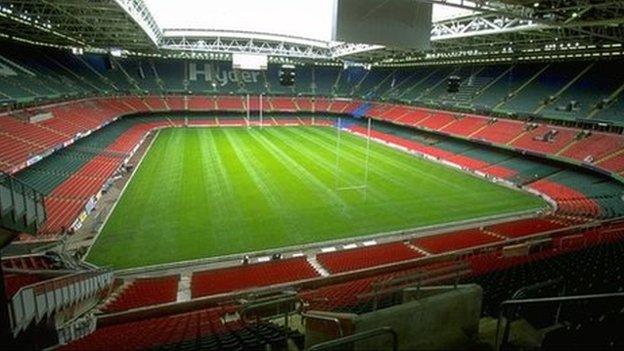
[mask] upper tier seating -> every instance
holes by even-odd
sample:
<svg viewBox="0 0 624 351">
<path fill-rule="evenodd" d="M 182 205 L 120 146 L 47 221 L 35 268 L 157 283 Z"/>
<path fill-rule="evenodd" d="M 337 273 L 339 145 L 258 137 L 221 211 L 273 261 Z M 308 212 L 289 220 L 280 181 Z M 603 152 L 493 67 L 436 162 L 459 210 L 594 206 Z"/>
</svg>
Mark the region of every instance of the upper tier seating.
<svg viewBox="0 0 624 351">
<path fill-rule="evenodd" d="M 498 119 L 483 129 L 481 129 L 475 134 L 470 136 L 478 139 L 482 139 L 501 144 L 506 144 L 521 134 L 524 130 L 524 124 L 514 121 L 510 121 Z"/>
<path fill-rule="evenodd" d="M 567 157 L 581 161 L 590 162 L 598 161 L 602 158 L 607 156 L 624 148 L 624 138 L 612 134 L 594 133 L 593 134 L 574 143 L 571 147 L 564 151 L 561 155 Z"/>
<path fill-rule="evenodd" d="M 540 126 L 525 134 L 514 142 L 512 144 L 513 146 L 532 151 L 548 154 L 555 154 L 571 142 L 578 133 L 576 130 L 561 128 L 556 128 L 545 125 L 540 125 Z"/>
</svg>

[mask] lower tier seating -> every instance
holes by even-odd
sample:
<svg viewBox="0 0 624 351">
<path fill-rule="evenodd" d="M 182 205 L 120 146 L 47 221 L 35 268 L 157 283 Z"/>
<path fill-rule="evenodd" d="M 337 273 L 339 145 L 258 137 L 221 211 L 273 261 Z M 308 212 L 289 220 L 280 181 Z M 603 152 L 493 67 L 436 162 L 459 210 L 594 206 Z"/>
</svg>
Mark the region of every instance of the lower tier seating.
<svg viewBox="0 0 624 351">
<path fill-rule="evenodd" d="M 415 239 L 411 241 L 413 245 L 426 251 L 433 254 L 437 254 L 479 246 L 502 241 L 502 239 L 496 236 L 486 233 L 479 229 L 469 229 L 460 231 L 448 233 L 426 236 Z"/>
<path fill-rule="evenodd" d="M 129 286 L 122 286 L 122 291 L 115 297 L 113 301 L 104 306 L 103 311 L 107 313 L 111 313 L 147 306 L 160 304 L 170 302 L 175 302 L 177 297 L 179 276 L 171 276 L 152 278 L 137 279 L 127 284 Z"/>
<path fill-rule="evenodd" d="M 98 328 L 92 335 L 60 348 L 66 350 L 127 350 L 150 349 L 164 345 L 173 344 L 210 335 L 217 335 L 242 329 L 242 324 L 239 320 L 231 323 L 223 323 L 221 319 L 228 311 L 228 309 L 219 307 L 210 309 L 168 316 L 145 319 L 137 321 Z"/>
<path fill-rule="evenodd" d="M 263 263 L 238 266 L 193 273 L 191 284 L 192 297 L 197 297 L 264 286 L 281 283 L 317 277 L 318 274 L 305 258 L 301 257 Z"/>
<path fill-rule="evenodd" d="M 516 238 L 537 233 L 545 232 L 562 228 L 564 225 L 547 219 L 537 218 L 531 218 L 522 220 L 503 223 L 486 227 L 485 230 L 510 238 Z"/>
<path fill-rule="evenodd" d="M 349 271 L 396 262 L 422 257 L 423 254 L 409 247 L 403 243 L 395 243 L 376 245 L 367 247 L 351 249 L 338 252 L 321 253 L 317 255 L 317 259 L 329 272 L 336 273 Z"/>
</svg>

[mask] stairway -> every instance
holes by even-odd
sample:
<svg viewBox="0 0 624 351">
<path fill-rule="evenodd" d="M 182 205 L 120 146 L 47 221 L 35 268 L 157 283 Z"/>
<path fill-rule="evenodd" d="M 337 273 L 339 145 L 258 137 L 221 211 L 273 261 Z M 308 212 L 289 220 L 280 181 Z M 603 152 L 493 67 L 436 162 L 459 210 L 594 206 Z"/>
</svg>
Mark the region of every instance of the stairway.
<svg viewBox="0 0 624 351">
<path fill-rule="evenodd" d="M 479 91 L 489 84 L 493 77 L 486 77 L 472 76 L 462 82 L 460 86 L 459 91 L 455 93 L 446 93 L 442 95 L 437 99 L 443 102 L 450 103 L 469 103 L 476 95 Z"/>
</svg>

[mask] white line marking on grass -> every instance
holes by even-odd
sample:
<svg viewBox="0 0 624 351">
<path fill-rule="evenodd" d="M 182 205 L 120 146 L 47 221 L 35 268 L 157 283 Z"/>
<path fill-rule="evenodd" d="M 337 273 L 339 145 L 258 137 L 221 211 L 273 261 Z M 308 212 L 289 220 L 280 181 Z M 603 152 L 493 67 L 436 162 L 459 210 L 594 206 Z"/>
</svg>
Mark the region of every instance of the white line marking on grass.
<svg viewBox="0 0 624 351">
<path fill-rule="evenodd" d="M 138 171 L 143 161 L 151 149 L 155 141 L 158 137 L 160 133 L 161 129 L 157 129 L 156 134 L 148 146 L 138 163 L 134 168 L 132 173 L 122 189 L 117 199 L 107 214 L 105 219 L 98 231 L 87 251 L 81 260 L 85 262 L 89 254 L 107 223 L 110 217 L 123 196 L 128 186 L 131 182 L 134 176 Z"/>
</svg>

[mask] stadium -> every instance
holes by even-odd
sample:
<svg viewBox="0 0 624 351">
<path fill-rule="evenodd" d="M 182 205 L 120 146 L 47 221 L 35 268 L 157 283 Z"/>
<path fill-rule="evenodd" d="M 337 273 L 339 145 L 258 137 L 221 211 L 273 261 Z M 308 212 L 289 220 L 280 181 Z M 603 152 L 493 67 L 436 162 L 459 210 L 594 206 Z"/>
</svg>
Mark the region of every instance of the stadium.
<svg viewBox="0 0 624 351">
<path fill-rule="evenodd" d="M 18 350 L 517 350 L 623 349 L 624 341 L 624 2 L 607 0 L 334 0 L 312 1 L 0 0 L 0 297 L 1 346 Z"/>
</svg>

